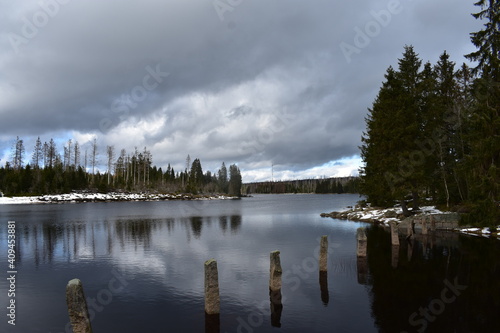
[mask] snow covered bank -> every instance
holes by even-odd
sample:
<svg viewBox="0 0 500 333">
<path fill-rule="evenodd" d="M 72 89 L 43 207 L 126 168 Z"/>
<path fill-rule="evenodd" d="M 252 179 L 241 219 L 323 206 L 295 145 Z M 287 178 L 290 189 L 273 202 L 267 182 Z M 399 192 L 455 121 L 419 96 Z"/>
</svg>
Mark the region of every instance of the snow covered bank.
<svg viewBox="0 0 500 333">
<path fill-rule="evenodd" d="M 89 202 L 101 202 L 124 201 L 151 201 L 174 200 L 216 200 L 239 199 L 236 197 L 232 197 L 220 195 L 204 195 L 180 194 L 156 194 L 134 193 L 109 193 L 105 194 L 99 193 L 72 193 L 68 194 L 49 195 L 39 196 L 17 197 L 0 197 L 0 204 L 32 204 L 55 203 L 66 203 Z"/>
<path fill-rule="evenodd" d="M 349 220 L 358 222 L 379 223 L 388 226 L 390 221 L 394 221 L 399 224 L 401 228 L 405 229 L 413 223 L 416 229 L 421 229 L 423 226 L 432 230 L 440 230 L 457 231 L 465 234 L 482 236 L 487 237 L 496 237 L 500 240 L 500 226 L 497 227 L 496 233 L 492 234 L 488 228 L 480 228 L 460 227 L 458 224 L 460 217 L 458 213 L 448 212 L 441 211 L 432 206 L 423 206 L 416 214 L 406 218 L 402 213 L 402 209 L 397 207 L 384 209 L 380 209 L 368 207 L 361 207 L 357 206 L 354 208 L 349 208 L 340 212 L 322 213 L 321 217 L 329 217 L 335 219 Z"/>
<path fill-rule="evenodd" d="M 336 219 L 342 219 L 354 221 L 374 223 L 382 223 L 387 224 L 392 221 L 401 222 L 406 218 L 403 214 L 402 209 L 398 207 L 382 209 L 367 207 L 362 208 L 357 206 L 356 208 L 350 208 L 340 212 L 322 213 L 321 217 L 330 217 Z M 439 214 L 445 214 L 448 212 L 443 212 L 432 206 L 425 206 L 420 208 L 419 215 Z"/>
</svg>

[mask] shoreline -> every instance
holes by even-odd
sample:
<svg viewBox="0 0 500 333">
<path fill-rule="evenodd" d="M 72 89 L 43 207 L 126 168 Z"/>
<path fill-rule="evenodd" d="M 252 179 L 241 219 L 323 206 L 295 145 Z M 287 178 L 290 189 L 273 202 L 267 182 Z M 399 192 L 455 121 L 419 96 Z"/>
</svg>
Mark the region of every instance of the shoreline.
<svg viewBox="0 0 500 333">
<path fill-rule="evenodd" d="M 488 228 L 484 228 L 465 226 L 459 226 L 460 214 L 451 212 L 446 212 L 439 210 L 432 206 L 427 206 L 421 207 L 417 213 L 409 217 L 404 217 L 401 207 L 385 208 L 362 207 L 357 206 L 353 207 L 349 207 L 345 210 L 326 213 L 321 213 L 320 216 L 324 218 L 328 218 L 358 222 L 380 224 L 388 228 L 391 222 L 395 222 L 402 232 L 413 225 L 421 234 L 423 229 L 431 231 L 440 231 L 459 232 L 463 234 L 474 236 L 480 236 L 488 238 L 496 238 L 500 240 L 500 226 L 497 226 L 496 232 L 491 233 Z"/>
<path fill-rule="evenodd" d="M 106 194 L 100 193 L 73 193 L 49 195 L 33 196 L 7 197 L 0 197 L 0 205 L 5 204 L 49 204 L 72 203 L 97 202 L 116 202 L 139 201 L 159 201 L 182 200 L 235 200 L 240 199 L 239 197 L 220 195 L 196 195 L 187 193 L 177 194 L 162 194 L 140 193 L 125 193 L 111 192 Z"/>
</svg>

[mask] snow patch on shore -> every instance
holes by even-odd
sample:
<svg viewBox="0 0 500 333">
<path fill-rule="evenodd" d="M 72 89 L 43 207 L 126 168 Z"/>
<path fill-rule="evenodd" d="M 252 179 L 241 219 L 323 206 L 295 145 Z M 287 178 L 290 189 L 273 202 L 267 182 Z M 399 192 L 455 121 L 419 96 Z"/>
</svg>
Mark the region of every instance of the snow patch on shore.
<svg viewBox="0 0 500 333">
<path fill-rule="evenodd" d="M 36 196 L 12 197 L 0 197 L 0 204 L 32 204 L 55 203 L 64 203 L 106 201 L 148 201 L 171 200 L 220 200 L 235 199 L 235 197 L 221 195 L 201 196 L 199 197 L 186 194 L 157 194 L 135 193 L 109 193 L 105 194 L 101 193 L 71 193 L 67 194 L 50 195 Z"/>
</svg>

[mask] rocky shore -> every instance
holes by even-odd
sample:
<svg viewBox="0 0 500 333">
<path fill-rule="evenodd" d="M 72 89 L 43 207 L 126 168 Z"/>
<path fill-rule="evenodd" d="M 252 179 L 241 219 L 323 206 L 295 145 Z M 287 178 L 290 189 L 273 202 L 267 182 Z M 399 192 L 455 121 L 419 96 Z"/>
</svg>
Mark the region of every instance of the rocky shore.
<svg viewBox="0 0 500 333">
<path fill-rule="evenodd" d="M 456 231 L 473 235 L 491 236 L 500 237 L 500 226 L 497 227 L 497 232 L 492 233 L 488 228 L 474 228 L 459 225 L 460 217 L 460 213 L 450 212 L 443 212 L 431 206 L 422 207 L 410 217 L 405 217 L 401 208 L 397 207 L 382 209 L 382 208 L 354 206 L 342 211 L 320 214 L 321 217 L 344 220 L 381 224 L 388 227 L 390 222 L 397 222 L 399 230 L 403 232 L 413 227 L 416 233 L 426 233 L 429 231 Z"/>
</svg>

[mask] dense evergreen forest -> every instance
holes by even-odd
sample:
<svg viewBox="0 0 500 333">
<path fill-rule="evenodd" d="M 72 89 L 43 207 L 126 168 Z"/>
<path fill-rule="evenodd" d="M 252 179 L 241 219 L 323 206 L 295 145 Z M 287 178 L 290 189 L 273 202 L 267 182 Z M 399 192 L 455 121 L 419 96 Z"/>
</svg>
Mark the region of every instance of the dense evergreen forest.
<svg viewBox="0 0 500 333">
<path fill-rule="evenodd" d="M 406 203 L 410 198 L 415 209 L 424 197 L 444 207 L 464 212 L 464 222 L 489 226 L 500 225 L 499 190 L 500 183 L 498 164 L 500 152 L 500 58 L 500 1 L 482 0 L 475 3 L 481 10 L 472 16 L 485 22 L 484 29 L 471 34 L 471 40 L 478 50 L 465 56 L 477 64 L 473 69 L 464 64 L 457 68 L 447 52 L 443 52 L 436 64 L 423 63 L 412 46 L 406 46 L 402 57 L 398 62 L 398 68 L 388 67 L 385 79 L 366 119 L 367 129 L 362 138 L 361 154 L 363 161 L 361 191 L 373 205 L 390 206 L 399 201 L 407 214 Z"/>
<path fill-rule="evenodd" d="M 247 194 L 256 193 L 270 194 L 289 193 L 311 193 L 322 194 L 333 193 L 337 194 L 348 193 L 359 193 L 359 177 L 342 177 L 338 178 L 332 177 L 333 178 L 311 179 L 265 182 L 248 183 L 243 185 L 243 192 Z"/>
<path fill-rule="evenodd" d="M 31 162 L 24 165 L 25 151 L 23 140 L 18 137 L 12 147 L 11 160 L 6 162 L 4 167 L 0 167 L 0 191 L 9 196 L 20 195 L 33 195 L 67 193 L 76 190 L 100 191 L 104 193 L 112 191 L 173 193 L 223 193 L 233 196 L 241 196 L 242 179 L 240 170 L 237 165 L 231 165 L 228 170 L 223 162 L 216 175 L 207 170 L 204 174 L 200 159 L 195 159 L 191 162 L 189 154 L 186 160 L 186 169 L 176 172 L 169 164 L 166 170 L 157 167 L 152 164 L 152 153 L 145 148 L 142 152 L 136 148 L 133 154 L 127 154 L 123 148 L 117 158 L 113 146 L 106 146 L 106 161 L 107 171 L 102 173 L 97 170 L 99 163 L 98 142 L 94 139 L 89 152 L 86 150 L 82 159 L 79 143 L 69 140 L 63 147 L 63 156 L 59 153 L 53 139 L 44 143 L 38 137 L 31 158 Z"/>
</svg>

